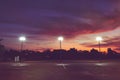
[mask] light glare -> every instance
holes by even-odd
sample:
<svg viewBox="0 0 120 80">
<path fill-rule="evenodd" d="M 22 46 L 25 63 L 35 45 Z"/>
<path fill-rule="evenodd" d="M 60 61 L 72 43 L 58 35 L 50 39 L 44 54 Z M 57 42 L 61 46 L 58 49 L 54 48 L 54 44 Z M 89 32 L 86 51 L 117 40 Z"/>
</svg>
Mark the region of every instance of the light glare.
<svg viewBox="0 0 120 80">
<path fill-rule="evenodd" d="M 22 41 L 26 41 L 26 37 L 22 36 L 18 38 L 20 39 L 18 40 Z"/>
<path fill-rule="evenodd" d="M 102 41 L 103 40 L 102 37 L 96 37 L 97 42 L 98 41 Z"/>
<path fill-rule="evenodd" d="M 59 37 L 58 38 L 59 41 L 63 41 L 63 37 L 61 36 Z"/>
</svg>

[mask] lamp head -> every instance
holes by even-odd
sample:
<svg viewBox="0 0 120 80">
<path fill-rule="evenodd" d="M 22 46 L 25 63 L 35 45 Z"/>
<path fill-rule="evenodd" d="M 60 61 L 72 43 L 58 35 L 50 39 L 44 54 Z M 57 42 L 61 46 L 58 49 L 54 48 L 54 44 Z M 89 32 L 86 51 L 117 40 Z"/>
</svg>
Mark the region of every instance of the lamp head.
<svg viewBox="0 0 120 80">
<path fill-rule="evenodd" d="M 26 41 L 26 37 L 22 36 L 18 38 L 20 39 L 18 40 L 22 41 Z"/>
<path fill-rule="evenodd" d="M 98 36 L 97 38 L 96 36 L 96 41 L 102 41 L 103 40 L 102 37 Z"/>
<path fill-rule="evenodd" d="M 59 37 L 58 38 L 59 41 L 63 41 L 65 39 L 61 36 Z"/>
</svg>

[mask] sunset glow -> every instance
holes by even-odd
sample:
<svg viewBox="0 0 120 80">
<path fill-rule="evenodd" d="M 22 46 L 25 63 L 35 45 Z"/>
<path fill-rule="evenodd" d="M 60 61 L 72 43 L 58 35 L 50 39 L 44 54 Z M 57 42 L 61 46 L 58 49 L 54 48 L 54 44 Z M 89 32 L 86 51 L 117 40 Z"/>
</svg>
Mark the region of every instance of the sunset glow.
<svg viewBox="0 0 120 80">
<path fill-rule="evenodd" d="M 59 45 L 57 38 L 62 41 L 63 39 L 62 37 L 58 38 L 59 34 L 60 35 L 64 36 L 63 48 L 67 50 L 71 48 L 75 48 L 79 50 L 90 50 L 93 48 L 97 49 L 98 48 L 98 44 L 95 40 L 96 36 L 100 36 L 103 38 L 99 38 L 96 40 L 102 40 L 101 45 L 101 50 L 106 52 L 107 48 L 111 48 L 116 51 L 120 51 L 120 14 L 120 1 L 118 0 L 117 1 L 111 0 L 95 0 L 91 1 L 87 0 L 69 1 L 64 0 L 66 1 L 57 0 L 59 1 L 53 0 L 35 0 L 28 2 L 24 0 L 14 1 L 15 0 L 6 1 L 2 0 L 1 2 L 0 0 L 0 12 L 1 10 L 0 17 L 0 39 L 3 39 L 2 44 L 11 49 L 19 49 L 19 43 L 17 38 L 22 35 L 24 35 L 28 38 L 25 44 L 25 49 L 36 50 L 40 51 L 48 49 L 53 50 L 53 49 L 57 49 L 59 48 L 58 43 Z M 20 40 L 25 40 L 25 38 L 21 38 Z"/>
</svg>

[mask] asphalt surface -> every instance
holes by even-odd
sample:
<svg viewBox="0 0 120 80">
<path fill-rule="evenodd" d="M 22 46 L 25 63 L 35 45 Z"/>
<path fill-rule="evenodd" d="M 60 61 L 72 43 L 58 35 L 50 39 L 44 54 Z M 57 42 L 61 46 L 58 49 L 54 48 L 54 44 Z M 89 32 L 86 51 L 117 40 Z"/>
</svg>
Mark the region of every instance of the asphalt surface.
<svg viewBox="0 0 120 80">
<path fill-rule="evenodd" d="M 12 62 L 8 63 L 0 63 L 0 80 L 120 80 L 120 65 L 119 61 L 90 61 L 84 60 L 86 61 L 60 61 L 62 62 L 56 61 L 42 61 L 34 62 L 36 61 L 16 63 Z"/>
</svg>

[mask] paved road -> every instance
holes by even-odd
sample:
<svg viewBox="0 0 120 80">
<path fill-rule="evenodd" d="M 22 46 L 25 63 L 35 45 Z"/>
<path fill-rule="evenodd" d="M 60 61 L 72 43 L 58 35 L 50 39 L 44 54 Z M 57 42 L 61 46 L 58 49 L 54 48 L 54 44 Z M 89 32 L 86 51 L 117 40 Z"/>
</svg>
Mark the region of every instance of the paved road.
<svg viewBox="0 0 120 80">
<path fill-rule="evenodd" d="M 120 80 L 120 65 L 119 61 L 64 61 L 60 62 L 44 61 L 40 61 L 38 62 L 31 62 L 13 63 L 0 63 L 0 80 Z"/>
</svg>

